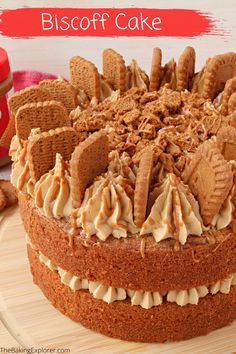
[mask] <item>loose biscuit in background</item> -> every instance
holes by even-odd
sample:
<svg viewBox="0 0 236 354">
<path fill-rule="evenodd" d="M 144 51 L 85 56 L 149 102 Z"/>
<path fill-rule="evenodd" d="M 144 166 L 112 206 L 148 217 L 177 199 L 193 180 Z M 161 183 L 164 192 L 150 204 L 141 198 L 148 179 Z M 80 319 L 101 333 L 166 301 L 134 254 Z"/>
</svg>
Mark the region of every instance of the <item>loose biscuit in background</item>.
<svg viewBox="0 0 236 354">
<path fill-rule="evenodd" d="M 40 128 L 41 132 L 47 131 L 58 127 L 71 126 L 70 119 L 66 109 L 61 102 L 53 101 L 47 101 L 43 102 L 32 103 L 26 104 L 20 107 L 17 112 L 15 117 L 16 125 L 16 132 L 20 140 L 26 140 L 30 133 L 31 129 L 36 128 Z"/>
<path fill-rule="evenodd" d="M 12 206 L 16 204 L 17 204 L 18 201 L 16 188 L 9 182 L 11 181 L 5 180 L 0 180 L 0 190 L 4 193 L 6 200 L 6 207 Z M 1 199 L 1 195 L 0 197 Z"/>
<path fill-rule="evenodd" d="M 154 156 L 154 152 L 150 149 L 147 149 L 142 155 L 140 159 L 139 166 L 136 179 L 134 197 L 134 221 L 136 226 L 141 227 L 144 222 L 146 218 L 147 205 L 152 174 Z"/>
<path fill-rule="evenodd" d="M 107 135 L 102 131 L 91 134 L 88 138 L 78 145 L 72 155 L 70 163 L 71 170 L 72 184 L 71 186 L 72 190 L 72 203 L 74 208 L 79 208 L 82 202 L 86 188 L 91 184 L 96 176 L 100 175 L 106 171 L 108 166 L 108 151 L 109 153 L 108 139 Z"/>
<path fill-rule="evenodd" d="M 75 148 L 78 143 L 78 136 L 74 129 L 70 127 L 63 127 L 59 128 L 38 134 L 29 138 L 28 148 L 27 150 L 29 166 L 30 173 L 33 183 L 35 183 L 39 180 L 41 176 L 53 168 L 55 164 L 56 154 L 59 153 L 65 160 L 70 161 L 71 155 Z"/>
<path fill-rule="evenodd" d="M 94 96 L 95 97 L 99 100 L 100 100 L 100 76 L 97 69 L 95 65 L 89 61 L 79 56 L 75 56 L 70 59 L 70 71 L 71 81 L 72 85 L 76 87 L 78 89 L 82 89 L 88 96 L 91 100 Z"/>
<path fill-rule="evenodd" d="M 124 93 L 126 89 L 126 69 L 125 62 L 122 56 L 111 48 L 108 48 L 103 51 L 103 75 L 106 80 L 111 84 L 114 90 L 120 90 L 121 93 Z"/>
<path fill-rule="evenodd" d="M 0 211 L 1 211 L 6 207 L 7 203 L 7 199 L 5 195 L 5 194 L 1 188 L 0 189 Z"/>
<path fill-rule="evenodd" d="M 188 184 L 191 191 L 196 197 L 199 203 L 202 218 L 205 225 L 210 224 L 213 218 L 219 211 L 223 203 L 228 195 L 233 183 L 233 174 L 230 166 L 221 153 L 216 144 L 214 144 L 209 141 L 204 141 L 199 147 L 192 157 L 189 164 L 186 167 L 182 175 L 184 183 Z"/>
</svg>

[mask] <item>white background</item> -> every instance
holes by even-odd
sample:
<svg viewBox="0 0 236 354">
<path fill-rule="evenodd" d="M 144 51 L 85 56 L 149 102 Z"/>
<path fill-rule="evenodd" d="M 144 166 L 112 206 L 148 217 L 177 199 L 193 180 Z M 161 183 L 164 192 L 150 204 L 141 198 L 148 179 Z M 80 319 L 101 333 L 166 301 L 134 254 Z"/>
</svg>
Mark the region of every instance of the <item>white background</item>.
<svg viewBox="0 0 236 354">
<path fill-rule="evenodd" d="M 190 8 L 213 13 L 214 17 L 221 19 L 224 27 L 231 32 L 229 37 L 225 39 L 215 36 L 205 36 L 192 39 L 185 38 L 165 37 L 148 38 L 142 37 L 99 38 L 93 37 L 48 37 L 29 39 L 13 39 L 6 37 L 0 36 L 0 46 L 6 48 L 9 54 L 11 65 L 13 70 L 26 69 L 31 69 L 69 76 L 68 65 L 69 58 L 74 55 L 80 55 L 96 63 L 99 69 L 101 69 L 101 54 L 103 49 L 107 47 L 112 47 L 122 53 L 128 64 L 133 57 L 137 58 L 140 65 L 149 72 L 152 48 L 157 47 L 162 48 L 163 54 L 163 64 L 173 56 L 177 58 L 187 44 L 194 46 L 197 52 L 197 70 L 204 64 L 207 57 L 220 53 L 236 50 L 236 27 L 235 23 L 236 5 L 236 0 L 168 0 L 141 0 L 137 1 L 129 0 L 120 0 L 116 1 L 108 0 L 62 0 L 58 1 L 54 0 L 49 1 L 43 0 L 39 1 L 35 0 L 0 0 L 0 8 L 17 8 L 25 6 L 40 7 L 129 7 L 172 8 Z"/>
</svg>

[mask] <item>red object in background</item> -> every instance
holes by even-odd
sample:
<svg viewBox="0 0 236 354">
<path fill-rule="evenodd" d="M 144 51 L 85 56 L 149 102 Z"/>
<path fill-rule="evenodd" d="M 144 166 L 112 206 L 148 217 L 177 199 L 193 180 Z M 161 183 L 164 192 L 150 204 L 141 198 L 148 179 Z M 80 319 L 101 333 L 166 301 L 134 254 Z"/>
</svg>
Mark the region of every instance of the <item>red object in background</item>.
<svg viewBox="0 0 236 354">
<path fill-rule="evenodd" d="M 13 85 L 12 76 L 10 68 L 8 56 L 6 51 L 2 48 L 0 48 L 0 138 L 1 138 L 9 122 L 9 113 L 7 103 L 7 99 L 9 91 L 11 90 Z M 9 150 L 4 147 L 0 147 L 0 166 L 3 165 L 8 162 L 8 151 Z"/>
<path fill-rule="evenodd" d="M 0 48 L 0 82 L 5 80 L 8 76 L 10 72 L 10 67 L 7 52 L 2 48 Z"/>
<path fill-rule="evenodd" d="M 27 70 L 22 70 L 20 71 L 14 71 L 13 74 L 13 80 L 14 90 L 16 91 L 21 90 L 29 86 L 38 84 L 41 81 L 47 79 L 51 79 L 53 80 L 57 78 L 57 76 L 53 74 L 45 73 L 37 71 Z"/>
<path fill-rule="evenodd" d="M 6 164 L 10 161 L 8 154 L 8 150 L 7 146 L 9 146 L 11 139 L 14 134 L 11 123 L 8 108 L 7 101 L 10 91 L 13 86 L 15 91 L 21 90 L 29 86 L 37 84 L 41 81 L 45 79 L 56 79 L 57 77 L 56 75 L 44 73 L 37 71 L 26 70 L 22 71 L 15 71 L 12 76 L 7 53 L 4 49 L 0 48 L 0 167 Z"/>
</svg>

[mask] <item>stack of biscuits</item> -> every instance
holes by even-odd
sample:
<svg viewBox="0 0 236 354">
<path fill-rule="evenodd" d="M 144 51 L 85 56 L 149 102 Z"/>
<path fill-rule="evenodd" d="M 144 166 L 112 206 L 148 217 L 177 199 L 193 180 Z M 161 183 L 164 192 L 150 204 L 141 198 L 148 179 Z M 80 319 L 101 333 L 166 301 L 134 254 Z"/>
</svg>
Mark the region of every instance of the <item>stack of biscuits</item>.
<svg viewBox="0 0 236 354">
<path fill-rule="evenodd" d="M 9 108 L 14 118 L 16 133 L 12 140 L 10 151 L 13 160 L 11 181 L 18 191 L 20 210 L 25 229 L 30 266 L 34 281 L 53 305 L 65 315 L 91 329 L 109 336 L 131 341 L 158 342 L 182 340 L 208 333 L 231 323 L 236 317 L 236 214 L 235 210 L 236 148 L 236 53 L 221 54 L 209 59 L 200 72 L 195 73 L 195 50 L 187 46 L 176 63 L 173 58 L 163 66 L 160 48 L 154 48 L 150 75 L 140 68 L 135 59 L 127 67 L 122 56 L 110 48 L 103 51 L 103 75 L 94 64 L 78 56 L 72 58 L 70 62 L 71 79 L 47 80 L 14 94 L 9 100 Z"/>
</svg>

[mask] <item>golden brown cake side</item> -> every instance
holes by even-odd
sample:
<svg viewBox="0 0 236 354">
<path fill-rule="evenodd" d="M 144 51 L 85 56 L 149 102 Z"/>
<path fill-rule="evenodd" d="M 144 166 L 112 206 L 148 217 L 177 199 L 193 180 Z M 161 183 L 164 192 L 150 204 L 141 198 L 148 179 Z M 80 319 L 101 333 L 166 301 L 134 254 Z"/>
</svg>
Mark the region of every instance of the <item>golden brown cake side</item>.
<svg viewBox="0 0 236 354">
<path fill-rule="evenodd" d="M 47 218 L 40 213 L 29 196 L 19 193 L 19 199 L 20 209 L 26 231 L 32 243 L 45 255 L 57 265 L 83 279 L 98 280 L 107 285 L 129 289 L 138 289 L 154 291 L 163 291 L 175 289 L 187 289 L 192 287 L 214 283 L 225 278 L 236 271 L 236 235 L 229 229 L 224 233 L 217 231 L 218 241 L 211 243 L 199 244 L 199 239 L 194 238 L 195 243 L 189 243 L 179 251 L 174 250 L 173 244 L 167 239 L 158 244 L 150 237 L 146 239 L 145 255 L 144 259 L 140 250 L 141 238 L 131 237 L 120 240 L 111 238 L 104 242 L 99 241 L 92 237 L 89 241 L 80 235 L 74 239 L 73 248 L 69 244 L 68 232 L 62 229 L 63 223 Z"/>
<path fill-rule="evenodd" d="M 82 290 L 73 292 L 70 288 L 62 284 L 57 273 L 50 270 L 39 261 L 37 252 L 33 250 L 28 245 L 28 252 L 31 269 L 35 283 L 39 286 L 45 295 L 56 308 L 75 321 L 78 321 L 86 327 L 106 335 L 131 341 L 158 342 L 182 340 L 206 334 L 214 330 L 230 324 L 236 318 L 236 286 L 233 287 L 230 293 L 226 295 L 219 293 L 213 296 L 209 294 L 200 300 L 198 305 L 187 305 L 183 307 L 177 305 L 173 303 L 164 303 L 160 306 L 156 306 L 148 310 L 144 309 L 139 306 L 131 306 L 130 300 L 118 301 L 108 304 L 101 300 L 96 299 L 86 290 Z"/>
</svg>

